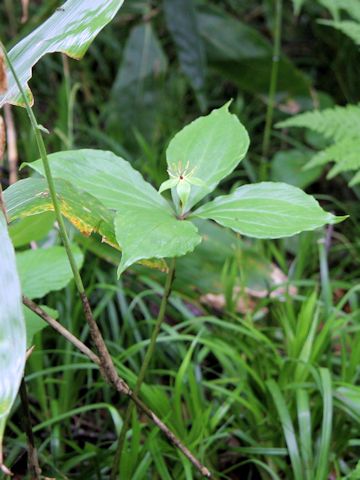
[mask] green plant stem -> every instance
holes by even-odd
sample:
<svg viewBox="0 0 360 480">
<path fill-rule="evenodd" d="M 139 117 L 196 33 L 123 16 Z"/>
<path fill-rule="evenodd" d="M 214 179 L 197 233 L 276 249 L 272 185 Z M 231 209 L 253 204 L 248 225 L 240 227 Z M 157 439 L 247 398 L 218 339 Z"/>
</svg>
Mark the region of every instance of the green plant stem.
<svg viewBox="0 0 360 480">
<path fill-rule="evenodd" d="M 275 0 L 275 26 L 274 39 L 272 63 L 270 83 L 268 95 L 268 101 L 265 124 L 262 148 L 262 164 L 260 174 L 260 180 L 266 180 L 268 171 L 268 161 L 267 157 L 269 152 L 272 125 L 273 121 L 273 115 L 275 104 L 275 98 L 277 86 L 279 65 L 281 52 L 281 38 L 282 16 L 282 0 Z"/>
<path fill-rule="evenodd" d="M 168 299 L 170 295 L 175 273 L 175 259 L 172 259 L 167 275 L 163 294 L 157 319 L 151 335 L 150 342 L 147 350 L 133 391 L 136 396 L 138 396 L 140 392 L 141 386 L 145 378 L 147 372 L 156 347 L 156 342 L 165 316 Z M 122 427 L 120 433 L 111 473 L 110 480 L 116 480 L 119 472 L 120 464 L 122 453 L 124 447 L 126 434 L 129 426 L 134 406 L 134 404 L 129 402 L 125 415 Z"/>
<path fill-rule="evenodd" d="M 134 394 L 126 383 L 118 374 L 100 331 L 98 326 L 92 314 L 91 307 L 84 288 L 82 280 L 73 255 L 56 193 L 55 184 L 51 172 L 45 145 L 41 133 L 42 127 L 38 124 L 27 97 L 9 57 L 1 41 L 0 47 L 3 51 L 7 62 L 16 82 L 24 101 L 29 118 L 34 131 L 35 137 L 43 164 L 54 209 L 56 218 L 58 222 L 60 233 L 72 270 L 75 283 L 81 299 L 86 320 L 89 326 L 91 337 L 99 355 L 99 361 L 100 369 L 104 377 L 117 391 L 130 397 L 133 401 L 165 434 L 170 442 L 182 451 L 182 452 L 201 473 L 204 476 L 210 478 L 211 474 L 208 469 L 199 462 L 196 458 L 153 412 Z"/>
</svg>

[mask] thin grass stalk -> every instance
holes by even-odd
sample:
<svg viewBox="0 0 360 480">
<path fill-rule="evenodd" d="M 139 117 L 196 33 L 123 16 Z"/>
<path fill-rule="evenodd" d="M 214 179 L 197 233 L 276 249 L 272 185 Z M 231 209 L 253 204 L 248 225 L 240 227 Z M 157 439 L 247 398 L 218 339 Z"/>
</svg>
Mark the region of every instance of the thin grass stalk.
<svg viewBox="0 0 360 480">
<path fill-rule="evenodd" d="M 175 259 L 172 259 L 167 275 L 163 294 L 157 319 L 151 335 L 150 343 L 146 352 L 134 389 L 134 393 L 137 397 L 140 392 L 142 384 L 145 378 L 147 372 L 156 347 L 157 338 L 164 320 L 165 316 L 168 299 L 170 295 L 175 273 Z M 134 406 L 135 405 L 129 402 L 125 415 L 123 424 L 120 433 L 111 473 L 110 480 L 116 480 L 119 472 L 121 458 L 125 442 L 126 434 L 129 428 L 131 418 Z"/>
<path fill-rule="evenodd" d="M 279 67 L 281 52 L 282 15 L 282 0 L 275 0 L 275 23 L 274 40 L 272 62 L 270 82 L 268 96 L 268 100 L 263 139 L 262 148 L 262 161 L 260 173 L 260 180 L 266 180 L 268 172 L 268 161 L 267 157 L 269 153 L 270 142 L 273 119 L 273 115 L 275 104 L 275 97 L 277 88 Z"/>
<path fill-rule="evenodd" d="M 125 384 L 127 387 L 127 392 L 125 393 L 150 420 L 162 431 L 170 442 L 183 453 L 185 457 L 189 460 L 204 477 L 211 478 L 211 474 L 209 470 L 197 460 L 197 459 L 187 448 L 156 415 L 138 396 L 134 394 L 129 387 Z M 105 380 L 109 380 L 106 376 L 107 372 L 101 369 L 101 362 L 99 357 L 76 337 L 34 302 L 26 297 L 23 297 L 23 303 L 62 335 L 92 361 L 100 367 L 100 371 Z M 124 393 L 121 391 L 118 393 Z"/>
</svg>

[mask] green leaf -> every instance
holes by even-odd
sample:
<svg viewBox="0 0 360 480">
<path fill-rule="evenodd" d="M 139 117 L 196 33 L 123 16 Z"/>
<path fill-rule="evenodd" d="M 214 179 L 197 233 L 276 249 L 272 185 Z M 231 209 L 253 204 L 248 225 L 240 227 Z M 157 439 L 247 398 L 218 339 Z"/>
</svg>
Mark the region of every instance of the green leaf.
<svg viewBox="0 0 360 480">
<path fill-rule="evenodd" d="M 197 234 L 197 229 L 191 222 L 178 220 L 173 214 L 163 207 L 156 205 L 144 204 L 142 207 L 138 205 L 134 207 L 129 206 L 118 213 L 115 219 L 115 228 L 117 240 L 123 249 L 123 253 L 120 265 L 118 271 L 119 276 L 128 266 L 142 259 L 174 257 L 181 256 L 191 251 L 201 242 L 201 237 Z"/>
<path fill-rule="evenodd" d="M 194 0 L 164 0 L 164 9 L 167 26 L 177 47 L 178 56 L 182 71 L 187 76 L 192 87 L 198 95 L 200 106 L 204 108 L 206 104 L 204 93 L 206 72 L 205 67 L 205 53 L 198 26 L 195 7 Z"/>
<path fill-rule="evenodd" d="M 305 188 L 318 179 L 322 171 L 322 167 L 306 168 L 305 166 L 312 156 L 311 152 L 293 149 L 276 153 L 271 162 L 271 180 L 275 182 L 282 182 L 293 185 L 300 188 Z"/>
<path fill-rule="evenodd" d="M 179 165 L 193 171 L 194 176 L 204 182 L 205 186 L 192 186 L 190 195 L 184 211 L 188 210 L 210 192 L 214 190 L 220 181 L 232 172 L 245 155 L 249 146 L 249 138 L 246 130 L 235 115 L 229 112 L 229 103 L 221 108 L 213 111 L 207 116 L 198 118 L 180 131 L 171 141 L 167 150 L 167 163 L 170 170 L 179 169 Z"/>
<path fill-rule="evenodd" d="M 294 235 L 303 231 L 312 230 L 327 224 L 338 223 L 347 217 L 337 217 L 323 210 L 315 199 L 297 188 L 283 183 L 264 182 L 257 184 L 244 186 L 237 189 L 231 194 L 219 197 L 199 208 L 193 215 L 202 218 L 209 218 L 244 235 L 259 238 L 279 238 Z"/>
<path fill-rule="evenodd" d="M 238 85 L 241 90 L 268 95 L 269 83 L 273 61 L 273 46 L 267 39 L 256 30 L 234 16 L 229 15 L 219 8 L 207 5 L 200 5 L 198 16 L 200 32 L 204 40 L 209 66 L 214 68 L 223 77 Z M 310 81 L 286 56 L 282 55 L 279 62 L 279 73 L 277 87 L 277 96 L 301 96 L 310 97 Z"/>
<path fill-rule="evenodd" d="M 62 214 L 80 231 L 87 236 L 94 232 L 99 233 L 107 243 L 117 247 L 113 226 L 113 213 L 101 204 L 98 199 L 86 192 L 76 189 L 70 182 L 60 179 L 56 179 L 55 184 Z M 38 178 L 30 178 L 17 182 L 4 191 L 4 197 L 7 207 L 9 217 L 11 221 L 28 217 L 50 211 L 54 211 L 46 180 Z"/>
<path fill-rule="evenodd" d="M 329 477 L 329 457 L 332 439 L 333 417 L 334 414 L 333 409 L 332 386 L 331 372 L 326 368 L 320 368 L 320 384 L 323 401 L 323 407 L 322 412 L 323 412 L 321 436 L 319 447 L 317 469 L 315 479 L 318 480 L 327 480 Z"/>
<path fill-rule="evenodd" d="M 123 251 L 121 270 L 138 260 L 155 258 L 160 259 L 182 254 L 193 249 L 200 240 L 196 233 L 196 228 L 189 223 L 177 220 L 172 209 L 166 200 L 148 183 L 144 180 L 140 173 L 133 169 L 129 163 L 112 153 L 98 150 L 79 150 L 55 153 L 49 156 L 53 175 L 70 182 L 98 199 L 106 207 L 117 212 L 115 223 L 116 233 L 116 238 Z M 36 161 L 29 165 L 42 175 L 43 169 L 41 161 Z M 135 253 L 133 245 L 129 245 L 128 238 L 132 241 L 137 237 Z M 189 242 L 182 236 L 189 235 Z M 147 240 L 149 237 L 152 241 L 151 246 Z M 179 239 L 172 238 L 179 234 Z M 170 229 L 166 235 L 166 228 Z M 129 247 L 130 251 L 126 252 Z"/>
<path fill-rule="evenodd" d="M 164 76 L 167 70 L 167 60 L 160 43 L 150 23 L 148 22 L 142 25 L 136 25 L 131 31 L 126 43 L 121 64 L 112 89 L 109 105 L 109 115 L 107 127 L 113 137 L 117 139 L 123 137 L 125 142 L 129 140 L 129 132 L 136 131 L 141 133 L 147 140 L 151 141 L 155 132 L 157 131 L 160 107 L 162 103 L 162 97 L 164 93 L 163 84 Z"/>
<path fill-rule="evenodd" d="M 291 0 L 293 1 L 294 13 L 296 16 L 299 15 L 300 11 L 306 0 Z"/>
<path fill-rule="evenodd" d="M 306 112 L 289 118 L 276 124 L 276 128 L 286 128 L 293 127 L 308 128 L 322 134 L 325 138 L 337 141 L 349 138 L 357 138 L 360 127 L 360 106 L 354 105 L 348 105 L 344 107 L 337 106 L 333 108 L 328 108 L 320 111 L 316 110 L 310 112 Z"/>
<path fill-rule="evenodd" d="M 56 218 L 52 212 L 45 213 L 21 219 L 9 226 L 9 233 L 15 248 L 21 247 L 27 245 L 33 241 L 40 241 L 46 236 L 53 226 Z"/>
<path fill-rule="evenodd" d="M 356 21 L 347 20 L 341 21 L 322 20 L 318 23 L 332 27 L 346 35 L 353 40 L 354 43 L 358 46 L 360 46 L 360 24 Z"/>
<path fill-rule="evenodd" d="M 291 460 L 292 468 L 295 480 L 302 480 L 304 479 L 302 463 L 294 427 L 285 399 L 277 383 L 272 379 L 266 382 L 267 385 L 272 397 L 278 413 L 286 442 L 289 455 Z"/>
<path fill-rule="evenodd" d="M 145 204 L 162 206 L 170 212 L 172 211 L 168 203 L 155 189 L 152 185 L 146 182 L 138 171 L 132 168 L 129 162 L 108 151 L 88 149 L 57 152 L 48 156 L 53 176 L 65 180 L 73 185 L 96 198 L 108 209 L 117 211 L 132 206 Z M 40 159 L 28 165 L 43 176 L 44 172 L 41 160 Z"/>
<path fill-rule="evenodd" d="M 62 7 L 57 9 L 51 17 L 21 41 L 9 52 L 9 56 L 22 85 L 27 91 L 29 98 L 33 103 L 33 98 L 27 83 L 31 77 L 33 67 L 46 53 L 60 52 L 65 53 L 73 58 L 80 59 L 85 53 L 93 40 L 105 25 L 109 23 L 123 4 L 123 0 L 79 0 L 68 0 Z M 0 98 L 0 107 L 7 103 L 23 106 L 23 102 L 13 75 L 8 70 L 8 90 Z"/>
<path fill-rule="evenodd" d="M 24 311 L 26 327 L 26 336 L 27 341 L 26 343 L 28 349 L 33 345 L 33 337 L 49 325 L 40 317 L 31 310 L 28 307 L 24 306 Z M 41 304 L 41 308 L 53 318 L 58 318 L 58 312 L 46 306 L 42 305 Z"/>
<path fill-rule="evenodd" d="M 58 246 L 53 247 L 36 249 L 17 253 L 16 258 L 23 294 L 32 299 L 37 298 L 41 298 L 52 291 L 60 290 L 66 286 L 71 280 L 73 276 L 66 252 L 64 247 Z M 78 268 L 81 268 L 83 261 L 83 255 L 78 248 L 74 246 L 73 251 Z"/>
<path fill-rule="evenodd" d="M 0 467 L 2 462 L 2 442 L 6 419 L 14 402 L 23 374 L 25 362 L 26 350 L 26 334 L 22 303 L 22 298 L 19 278 L 16 267 L 15 254 L 13 247 L 10 240 L 5 219 L 3 214 L 0 210 L 0 234 L 1 256 L 0 281 L 0 384 Z"/>
</svg>

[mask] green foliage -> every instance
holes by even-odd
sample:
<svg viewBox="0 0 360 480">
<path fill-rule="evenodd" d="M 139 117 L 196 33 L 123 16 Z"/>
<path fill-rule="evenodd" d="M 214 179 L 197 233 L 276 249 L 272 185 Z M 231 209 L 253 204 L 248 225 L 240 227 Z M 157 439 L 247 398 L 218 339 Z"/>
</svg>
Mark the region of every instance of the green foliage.
<svg viewBox="0 0 360 480">
<path fill-rule="evenodd" d="M 142 133 L 146 139 L 151 139 L 156 132 L 159 116 L 159 106 L 163 99 L 162 91 L 164 77 L 167 70 L 167 60 L 160 43 L 150 23 L 136 25 L 131 31 L 124 48 L 123 59 L 113 85 L 108 109 L 110 114 L 107 123 L 107 127 L 113 136 L 119 136 L 119 120 L 123 129 Z"/>
<path fill-rule="evenodd" d="M 318 120 L 308 144 L 322 151 L 314 157 L 314 169 L 301 170 L 309 159 L 308 150 L 286 131 L 273 132 L 267 162 L 273 184 L 246 184 L 263 178 L 259 168 L 263 124 L 273 57 L 271 39 L 274 22 L 271 2 L 223 0 L 144 2 L 125 2 L 117 21 L 104 30 L 81 63 L 46 55 L 36 68 L 32 84 L 41 121 L 52 134 L 45 137 L 50 157 L 62 214 L 68 219 L 69 238 L 87 255 L 81 272 L 95 316 L 119 372 L 133 388 L 143 361 L 163 291 L 165 256 L 188 254 L 178 258 L 174 287 L 141 396 L 218 478 L 304 479 L 357 478 L 360 420 L 358 297 L 359 270 L 357 190 L 336 181 L 336 192 L 318 176 L 324 162 L 339 154 L 356 162 L 358 119 L 357 106 L 347 107 L 347 120 L 340 111 Z M 101 378 L 96 367 L 31 313 L 25 309 L 27 344 L 37 346 L 28 361 L 26 377 L 35 437 L 44 477 L 99 479 L 109 475 L 126 404 Z M 304 13 L 296 22 L 290 14 L 291 4 L 284 5 L 282 52 L 274 118 L 314 106 L 308 90 L 321 86 L 331 103 L 358 102 L 357 74 L 358 53 L 348 40 L 317 24 L 318 15 L 328 15 L 318 4 L 328 8 L 335 20 L 345 20 L 351 1 L 294 2 L 299 10 L 304 2 Z M 4 196 L 11 223 L 9 231 L 27 264 L 26 292 L 47 296 L 36 301 L 90 347 L 91 343 L 80 301 L 67 274 L 59 284 L 56 269 L 67 270 L 45 180 L 34 175 L 7 188 Z M 170 478 L 193 480 L 198 477 L 189 464 L 142 415 L 133 414 L 120 467 L 120 479 Z M 330 212 L 349 211 L 352 219 L 343 226 L 304 233 L 285 240 L 266 242 L 244 238 L 237 233 L 252 214 L 262 235 L 295 231 L 337 219 L 323 210 L 313 198 L 278 181 L 309 189 Z M 0 7 L 3 38 L 11 38 L 14 44 L 51 14 L 58 2 L 30 2 L 30 23 L 20 27 L 19 3 L 4 1 Z M 15 404 L 5 437 L 6 462 L 18 477 L 24 475 L 25 435 L 20 429 L 20 413 Z M 23 109 L 14 110 L 20 162 L 32 162 L 38 154 Z M 118 280 L 115 268 L 149 255 L 161 257 L 140 262 Z M 256 192 L 256 199 L 247 200 L 245 213 L 238 208 L 238 192 Z M 204 209 L 218 215 L 217 220 L 231 229 L 195 216 Z M 163 181 L 172 191 L 173 205 L 155 190 Z M 216 127 L 190 129 L 216 116 L 223 118 Z M 232 116 L 225 106 L 191 123 L 193 119 L 227 102 L 233 97 Z M 235 201 L 237 209 L 229 215 L 214 205 Z M 164 148 L 180 138 L 169 163 Z M 260 236 L 257 225 L 246 223 L 248 233 Z M 237 118 L 247 127 L 253 144 L 248 153 L 248 135 Z M 314 212 L 317 222 L 309 223 L 308 212 Z M 323 93 L 316 90 L 313 98 L 319 98 L 321 108 Z M 166 167 L 174 174 L 166 184 Z M 186 180 L 180 183 L 179 171 L 185 173 Z M 31 165 L 42 175 L 37 161 Z M 288 200 L 297 197 L 297 207 Z M 208 143 L 206 156 L 200 155 Z"/>
<path fill-rule="evenodd" d="M 314 156 L 307 165 L 307 168 L 311 168 L 321 166 L 331 162 L 335 162 L 335 166 L 328 172 L 328 178 L 332 178 L 339 173 L 360 169 L 360 143 L 358 139 L 358 130 L 360 127 L 360 107 L 356 105 L 349 105 L 345 107 L 338 106 L 320 111 L 307 112 L 290 118 L 277 124 L 278 128 L 298 127 L 307 128 L 320 134 L 332 143 L 332 144 Z M 360 175 L 357 173 L 350 182 L 351 186 L 360 182 Z"/>
<path fill-rule="evenodd" d="M 123 0 L 111 0 L 110 2 L 102 0 L 95 0 L 91 2 L 91 9 L 88 0 L 68 0 L 61 8 L 57 9 L 53 15 L 37 29 L 16 45 L 9 53 L 10 58 L 24 88 L 26 88 L 29 99 L 33 102 L 33 98 L 27 83 L 31 77 L 32 68 L 45 54 L 53 52 L 63 52 L 71 57 L 79 59 L 84 55 L 92 41 L 105 25 L 109 23 L 122 5 Z M 8 90 L 0 96 L 0 107 L 7 103 L 18 105 L 24 105 L 18 87 L 12 74 L 8 70 Z"/>
<path fill-rule="evenodd" d="M 0 283 L 0 359 L 1 357 L 0 367 L 0 467 L 3 463 L 2 443 L 6 420 L 14 403 L 23 374 L 25 362 L 26 348 L 26 340 L 25 325 L 22 307 L 21 292 L 20 284 L 15 261 L 15 253 L 8 232 L 5 217 L 0 210 L 0 234 L 1 256 Z"/>
<path fill-rule="evenodd" d="M 200 34 L 195 5 L 194 0 L 164 0 L 163 4 L 166 22 L 174 42 L 177 48 L 179 60 L 182 70 L 187 77 L 192 87 L 196 93 L 201 109 L 204 110 L 206 106 L 205 89 L 205 83 L 206 71 L 204 46 Z"/>
<path fill-rule="evenodd" d="M 48 294 L 49 292 L 63 289 L 69 283 L 72 278 L 72 273 L 64 247 L 55 246 L 54 247 L 29 250 L 17 253 L 16 260 L 18 270 L 21 282 L 22 292 L 28 297 L 32 299 L 41 298 Z M 79 269 L 83 263 L 83 255 L 78 248 L 74 248 L 74 255 Z"/>
<path fill-rule="evenodd" d="M 167 150 L 167 160 L 171 177 L 170 183 L 176 181 L 173 191 L 175 207 L 179 215 L 176 216 L 170 205 L 127 162 L 111 153 L 92 150 L 62 152 L 49 156 L 54 176 L 70 182 L 98 199 L 107 208 L 117 211 L 114 222 L 116 239 L 123 251 L 121 262 L 118 271 L 119 275 L 128 267 L 139 260 L 180 256 L 192 251 L 201 240 L 194 226 L 185 219 L 191 208 L 213 190 L 223 178 L 230 174 L 246 154 L 249 143 L 248 134 L 237 118 L 229 112 L 227 105 L 193 122 L 182 130 L 172 139 Z M 210 218 L 240 233 L 257 238 L 280 238 L 343 220 L 323 211 L 316 201 L 294 187 L 284 184 L 264 183 L 256 185 L 242 187 L 229 196 L 218 198 L 193 213 L 193 217 Z M 40 173 L 45 173 L 40 160 L 30 165 Z M 10 215 L 12 214 L 13 194 L 9 192 Z M 91 215 L 92 205 L 86 204 L 85 208 Z M 83 171 L 89 172 L 85 177 Z"/>
<path fill-rule="evenodd" d="M 294 235 L 303 231 L 316 229 L 326 224 L 337 223 L 346 217 L 335 217 L 330 213 L 325 212 L 315 200 L 296 187 L 281 183 L 265 182 L 257 184 L 242 186 L 229 195 L 216 198 L 213 202 L 206 204 L 193 214 L 201 218 L 210 218 L 224 226 L 231 228 L 235 231 L 244 235 L 259 238 L 279 238 Z"/>
<path fill-rule="evenodd" d="M 290 184 L 303 189 L 309 186 L 319 178 L 322 168 L 319 166 L 314 166 L 314 168 L 304 168 L 311 158 L 312 156 L 310 151 L 303 151 L 295 149 L 291 149 L 286 151 L 281 151 L 275 154 L 271 161 L 271 180 L 275 182 L 282 182 Z"/>
</svg>

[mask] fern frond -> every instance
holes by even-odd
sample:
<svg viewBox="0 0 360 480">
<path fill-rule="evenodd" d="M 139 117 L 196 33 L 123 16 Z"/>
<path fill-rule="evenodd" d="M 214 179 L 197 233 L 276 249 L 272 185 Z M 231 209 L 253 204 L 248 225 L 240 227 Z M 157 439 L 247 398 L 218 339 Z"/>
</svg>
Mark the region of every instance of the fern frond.
<svg viewBox="0 0 360 480">
<path fill-rule="evenodd" d="M 360 0 L 337 0 L 338 7 L 342 10 L 346 11 L 350 17 L 351 16 L 354 19 L 360 22 Z"/>
<path fill-rule="evenodd" d="M 341 140 L 358 137 L 360 130 L 360 106 L 354 105 L 349 105 L 345 107 L 338 106 L 333 108 L 320 111 L 307 112 L 302 114 L 297 115 L 279 123 L 275 126 L 279 128 L 298 127 L 307 128 L 322 134 L 328 139 L 336 142 Z"/>
<path fill-rule="evenodd" d="M 351 187 L 359 184 L 360 182 L 360 170 L 352 179 L 349 183 L 349 187 L 350 185 Z"/>
<path fill-rule="evenodd" d="M 347 36 L 352 39 L 357 46 L 360 46 L 360 23 L 355 21 L 349 20 L 340 21 L 324 20 L 319 20 L 318 23 L 325 25 L 330 26 L 340 31 Z"/>
<path fill-rule="evenodd" d="M 356 170 L 360 168 L 360 139 L 345 139 L 334 144 L 328 147 L 311 158 L 311 159 L 307 164 L 305 170 L 324 165 L 330 162 L 335 162 L 336 164 L 328 174 L 328 178 L 332 178 L 339 173 L 345 171 Z"/>
</svg>

